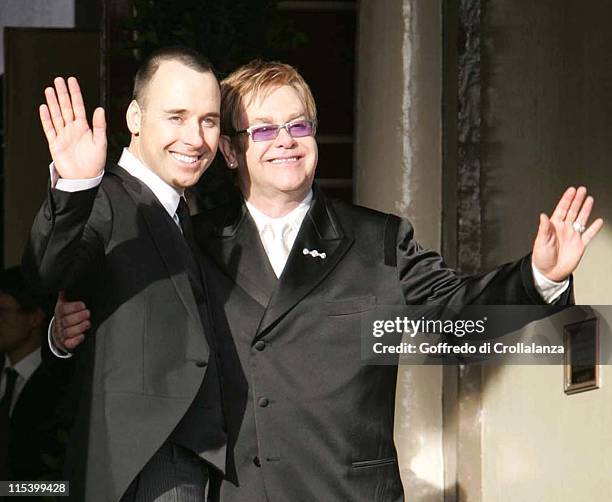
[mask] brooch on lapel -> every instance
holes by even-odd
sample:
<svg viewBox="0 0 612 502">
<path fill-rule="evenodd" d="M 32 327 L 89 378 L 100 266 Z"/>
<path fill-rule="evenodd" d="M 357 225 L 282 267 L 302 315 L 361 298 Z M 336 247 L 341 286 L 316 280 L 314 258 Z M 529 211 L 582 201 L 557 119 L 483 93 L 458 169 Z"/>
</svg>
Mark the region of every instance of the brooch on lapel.
<svg viewBox="0 0 612 502">
<path fill-rule="evenodd" d="M 320 252 L 316 250 L 311 251 L 306 248 L 303 249 L 303 254 L 305 255 L 309 255 L 314 258 L 318 257 L 322 259 L 326 259 L 326 253 L 324 252 Z"/>
</svg>

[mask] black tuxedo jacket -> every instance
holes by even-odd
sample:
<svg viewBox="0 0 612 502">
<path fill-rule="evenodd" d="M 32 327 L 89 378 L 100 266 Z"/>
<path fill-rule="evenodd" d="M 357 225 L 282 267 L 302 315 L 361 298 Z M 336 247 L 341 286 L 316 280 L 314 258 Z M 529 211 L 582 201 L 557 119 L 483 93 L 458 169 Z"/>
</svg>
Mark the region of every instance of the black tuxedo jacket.
<svg viewBox="0 0 612 502">
<path fill-rule="evenodd" d="M 72 495 L 75 500 L 92 502 L 118 500 L 130 483 L 186 414 L 203 381 L 211 352 L 190 284 L 185 264 L 177 250 L 177 245 L 184 245 L 178 228 L 149 189 L 122 169 L 117 167 L 106 173 L 99 188 L 69 194 L 52 188 L 35 220 L 23 263 L 24 273 L 33 286 L 50 291 L 69 288 L 75 298 L 83 299 L 92 311 L 92 328 L 76 354 L 82 389 L 67 461 Z M 218 447 L 224 446 L 225 437 L 218 437 Z"/>
<path fill-rule="evenodd" d="M 229 440 L 227 476 L 221 491 L 222 502 L 293 501 L 393 501 L 404 500 L 393 437 L 394 408 L 397 368 L 392 366 L 366 366 L 361 363 L 360 321 L 362 313 L 381 305 L 468 303 L 497 304 L 543 303 L 534 287 L 529 257 L 477 277 L 460 277 L 433 251 L 424 249 L 414 240 L 412 224 L 376 211 L 329 200 L 318 188 L 312 205 L 302 225 L 281 277 L 277 281 L 259 238 L 256 227 L 244 206 L 197 216 L 193 222 L 199 245 L 208 252 L 221 270 L 210 283 L 218 308 L 215 314 L 216 330 L 225 332 L 221 339 Z M 325 259 L 303 254 L 304 248 L 326 253 Z"/>
</svg>

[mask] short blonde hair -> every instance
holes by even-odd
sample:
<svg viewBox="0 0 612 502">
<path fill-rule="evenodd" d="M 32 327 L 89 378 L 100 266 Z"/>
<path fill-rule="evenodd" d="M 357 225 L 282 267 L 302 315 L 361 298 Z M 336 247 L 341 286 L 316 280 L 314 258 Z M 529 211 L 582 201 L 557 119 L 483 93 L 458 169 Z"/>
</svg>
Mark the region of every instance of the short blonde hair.
<svg viewBox="0 0 612 502">
<path fill-rule="evenodd" d="M 306 107 L 307 119 L 316 121 L 316 105 L 309 86 L 295 68 L 287 64 L 274 61 L 253 60 L 234 71 L 221 81 L 221 134 L 233 136 L 239 126 L 240 112 L 258 96 L 265 95 L 277 87 L 287 85 L 295 89 Z M 242 102 L 247 96 L 250 98 L 248 103 Z"/>
</svg>

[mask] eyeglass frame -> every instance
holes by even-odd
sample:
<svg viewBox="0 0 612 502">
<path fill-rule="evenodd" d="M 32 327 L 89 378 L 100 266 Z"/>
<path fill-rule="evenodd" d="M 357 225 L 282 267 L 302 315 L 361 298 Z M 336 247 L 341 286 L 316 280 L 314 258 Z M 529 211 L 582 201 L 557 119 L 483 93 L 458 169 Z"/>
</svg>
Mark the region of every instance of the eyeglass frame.
<svg viewBox="0 0 612 502">
<path fill-rule="evenodd" d="M 260 124 L 251 126 L 245 129 L 239 130 L 234 130 L 233 136 L 237 136 L 239 134 L 247 133 L 251 138 L 255 142 L 272 141 L 276 139 L 280 133 L 280 129 L 284 129 L 290 137 L 294 139 L 296 138 L 290 133 L 289 126 L 295 123 L 302 122 L 307 122 L 311 124 L 312 128 L 312 133 L 307 135 L 301 136 L 297 136 L 297 138 L 308 137 L 312 136 L 313 138 L 316 134 L 317 126 L 317 121 L 309 119 L 295 119 L 282 124 Z M 269 127 L 271 126 L 277 127 L 276 134 L 273 138 L 266 140 L 254 140 L 252 134 L 252 130 L 263 127 Z"/>
</svg>

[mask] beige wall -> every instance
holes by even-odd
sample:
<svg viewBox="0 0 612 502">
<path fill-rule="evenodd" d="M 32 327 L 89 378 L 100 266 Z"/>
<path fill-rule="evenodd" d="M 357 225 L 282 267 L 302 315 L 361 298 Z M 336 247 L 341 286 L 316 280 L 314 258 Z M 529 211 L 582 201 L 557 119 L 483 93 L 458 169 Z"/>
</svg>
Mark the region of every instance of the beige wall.
<svg viewBox="0 0 612 502">
<path fill-rule="evenodd" d="M 484 22 L 486 29 L 484 125 L 483 138 L 484 202 L 483 257 L 488 266 L 519 256 L 530 249 L 540 211 L 549 212 L 566 185 L 586 184 L 597 199 L 595 213 L 612 222 L 610 154 L 612 150 L 612 36 L 607 25 L 612 15 L 611 2 L 542 0 L 537 2 L 488 2 Z M 564 395 L 562 366 L 507 366 L 484 371 L 482 402 L 482 500 L 486 502 L 529 500 L 564 502 L 609 500 L 612 488 L 609 465 L 612 452 L 612 391 L 609 387 L 610 366 L 602 366 L 602 388 L 572 396 Z M 578 304 L 612 304 L 612 230 L 608 222 L 575 275 L 575 290 Z M 600 310 L 602 337 L 609 337 L 612 318 L 609 308 Z M 565 322 L 559 319 L 551 329 L 561 331 Z"/>
<path fill-rule="evenodd" d="M 612 39 L 608 25 L 612 12 L 612 3 L 596 0 L 574 1 L 543 0 L 536 2 L 490 2 L 483 21 L 487 28 L 483 77 L 486 86 L 483 92 L 483 191 L 484 199 L 483 260 L 487 267 L 519 256 L 530 250 L 537 226 L 539 212 L 550 212 L 564 188 L 571 185 L 585 184 L 596 198 L 595 213 L 608 221 L 601 235 L 589 251 L 576 275 L 576 298 L 579 303 L 594 304 L 612 303 L 612 262 L 609 258 L 612 241 L 611 151 L 612 129 Z"/>
<path fill-rule="evenodd" d="M 612 491 L 612 479 L 609 468 L 609 460 L 612 449 L 612 431 L 609 425 L 612 420 L 612 389 L 608 384 L 610 377 L 609 366 L 602 366 L 601 389 L 566 396 L 563 389 L 563 366 L 510 366 L 484 368 L 484 383 L 482 421 L 482 500 L 486 502 L 507 502 L 519 500 L 535 500 L 543 502 L 608 500 Z M 563 333 L 563 325 L 585 318 L 584 314 L 574 311 L 566 311 L 550 319 L 531 326 L 523 331 L 526 340 L 533 334 L 544 330 L 548 333 Z M 610 355 L 612 306 L 603 306 L 592 312 L 599 320 L 599 332 L 603 342 L 602 353 Z"/>
<path fill-rule="evenodd" d="M 437 0 L 408 0 L 382 3 L 372 0 L 360 1 L 358 42 L 356 126 L 354 187 L 355 203 L 409 217 L 416 229 L 416 237 L 425 245 L 439 249 L 441 219 L 441 2 Z M 412 500 L 441 502 L 444 481 L 442 447 L 442 370 L 438 367 L 418 367 L 402 366 L 399 371 L 396 404 L 396 427 L 395 436 L 405 490 Z"/>
</svg>

